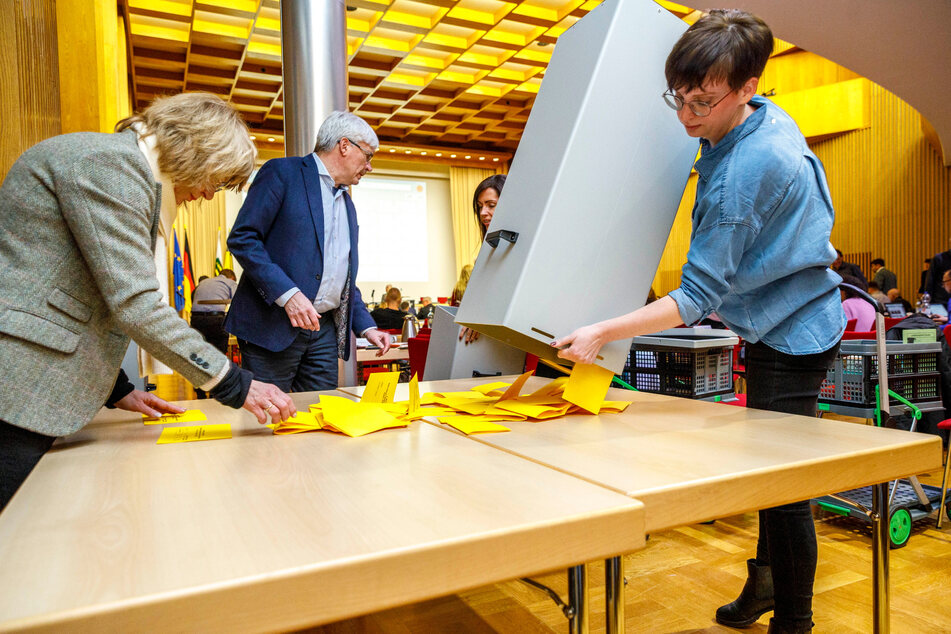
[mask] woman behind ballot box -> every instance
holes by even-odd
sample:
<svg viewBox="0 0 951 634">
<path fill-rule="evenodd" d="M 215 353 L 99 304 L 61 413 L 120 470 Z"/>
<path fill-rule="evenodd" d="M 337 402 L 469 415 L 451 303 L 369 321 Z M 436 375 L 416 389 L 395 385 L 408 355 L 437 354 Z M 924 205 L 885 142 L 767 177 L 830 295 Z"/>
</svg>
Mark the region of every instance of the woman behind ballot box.
<svg viewBox="0 0 951 634">
<path fill-rule="evenodd" d="M 666 62 L 667 91 L 662 98 L 674 110 L 688 135 L 700 139 L 701 155 L 695 166 L 698 174 L 690 247 L 680 286 L 665 297 L 631 313 L 580 328 L 553 343 L 563 358 L 591 364 L 604 343 L 697 322 L 715 311 L 723 322 L 747 341 L 748 407 L 815 417 L 819 388 L 836 354 L 846 324 L 837 288 L 841 278 L 828 268 L 837 255 L 829 241 L 834 212 L 823 168 L 789 115 L 755 91 L 773 47 L 771 29 L 759 18 L 738 10 L 714 10 L 691 26 L 674 46 Z M 748 561 L 748 579 L 737 600 L 716 610 L 716 621 L 732 627 L 746 627 L 771 610 L 769 632 L 807 632 L 812 630 L 812 596 L 817 556 L 816 534 L 808 500 L 760 511 L 757 555 Z"/>
<path fill-rule="evenodd" d="M 10 169 L 0 189 L 0 416 L 0 510 L 57 437 L 73 433 L 90 421 L 109 396 L 131 337 L 153 355 L 223 403 L 250 410 L 263 424 L 268 413 L 276 423 L 295 412 L 291 399 L 274 386 L 252 380 L 251 374 L 235 365 L 187 325 L 160 295 L 154 253 L 158 234 L 170 238 L 178 204 L 202 198 L 210 200 L 218 189 L 243 187 L 255 166 L 256 151 L 239 113 L 218 97 L 205 93 L 187 93 L 159 99 L 141 113 L 120 121 L 114 134 L 76 133 L 49 138 L 26 151 Z"/>
</svg>

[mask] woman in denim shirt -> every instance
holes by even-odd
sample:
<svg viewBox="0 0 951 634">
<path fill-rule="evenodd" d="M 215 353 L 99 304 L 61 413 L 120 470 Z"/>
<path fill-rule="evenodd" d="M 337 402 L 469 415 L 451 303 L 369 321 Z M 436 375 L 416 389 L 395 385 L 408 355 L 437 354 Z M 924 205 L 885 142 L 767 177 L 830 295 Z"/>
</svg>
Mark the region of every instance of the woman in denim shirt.
<svg viewBox="0 0 951 634">
<path fill-rule="evenodd" d="M 668 90 L 663 99 L 676 111 L 689 136 L 700 138 L 701 157 L 696 164 L 698 178 L 690 247 L 680 287 L 659 300 L 629 314 L 586 326 L 552 343 L 564 359 L 591 364 L 604 343 L 698 321 L 715 311 L 724 323 L 747 340 L 747 402 L 749 407 L 815 417 L 819 389 L 834 358 L 846 323 L 837 288 L 841 278 L 828 268 L 836 254 L 829 240 L 834 214 L 824 172 L 792 118 L 755 91 L 774 44 L 770 28 L 759 18 L 738 10 L 715 10 L 692 25 L 673 47 L 665 65 Z M 718 623 L 744 628 L 772 609 L 769 632 L 807 632 L 812 630 L 812 595 L 817 555 L 816 537 L 809 500 L 760 511 L 757 554 L 747 562 L 749 577 L 738 599 L 716 610 Z"/>
</svg>

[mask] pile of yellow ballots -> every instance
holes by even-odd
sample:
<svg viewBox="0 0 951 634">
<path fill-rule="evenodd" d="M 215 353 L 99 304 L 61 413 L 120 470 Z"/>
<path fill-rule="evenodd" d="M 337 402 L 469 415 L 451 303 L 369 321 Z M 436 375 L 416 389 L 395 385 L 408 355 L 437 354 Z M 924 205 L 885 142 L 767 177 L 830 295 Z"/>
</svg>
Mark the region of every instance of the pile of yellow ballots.
<svg viewBox="0 0 951 634">
<path fill-rule="evenodd" d="M 571 376 L 555 379 L 530 394 L 520 395 L 521 389 L 532 373 L 521 374 L 513 383 L 498 382 L 483 384 L 464 392 L 427 393 L 420 397 L 417 378 L 413 377 L 409 384 L 409 401 L 392 402 L 399 372 L 372 374 L 360 403 L 341 397 L 322 395 L 318 403 L 284 422 L 271 426 L 275 434 L 289 434 L 321 430 L 336 431 L 355 437 L 383 429 L 405 426 L 423 417 L 432 417 L 467 434 L 510 430 L 498 422 L 548 420 L 574 414 L 620 413 L 630 404 L 626 401 L 603 401 L 612 375 L 600 368 L 576 366 Z"/>
</svg>

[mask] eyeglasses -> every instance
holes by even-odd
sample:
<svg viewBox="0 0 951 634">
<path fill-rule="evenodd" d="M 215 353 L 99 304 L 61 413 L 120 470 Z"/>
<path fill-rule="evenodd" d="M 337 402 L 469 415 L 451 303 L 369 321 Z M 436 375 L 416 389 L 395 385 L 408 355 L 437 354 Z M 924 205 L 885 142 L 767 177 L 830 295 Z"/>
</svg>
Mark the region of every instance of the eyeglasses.
<svg viewBox="0 0 951 634">
<path fill-rule="evenodd" d="M 682 110 L 686 104 L 693 114 L 699 117 L 705 117 L 710 115 L 713 109 L 729 95 L 734 91 L 729 91 L 712 104 L 701 101 L 694 101 L 686 102 L 681 96 L 676 94 L 671 90 L 669 90 L 662 95 L 665 102 L 668 106 L 678 112 Z"/>
<path fill-rule="evenodd" d="M 374 152 L 369 152 L 365 150 L 358 144 L 346 136 L 342 138 L 345 139 L 353 146 L 360 150 L 364 154 L 366 163 L 369 164 L 372 160 L 374 156 Z"/>
</svg>

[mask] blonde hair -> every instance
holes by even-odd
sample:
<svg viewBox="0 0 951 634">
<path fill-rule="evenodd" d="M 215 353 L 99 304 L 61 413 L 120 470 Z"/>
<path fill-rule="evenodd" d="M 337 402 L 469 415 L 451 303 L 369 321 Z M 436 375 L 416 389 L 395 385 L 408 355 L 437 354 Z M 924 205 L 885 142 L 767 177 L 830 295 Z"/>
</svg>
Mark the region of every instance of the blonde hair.
<svg viewBox="0 0 951 634">
<path fill-rule="evenodd" d="M 237 190 L 245 185 L 254 169 L 257 153 L 246 124 L 235 108 L 214 94 L 199 92 L 191 92 L 156 98 L 144 111 L 117 122 L 115 130 L 121 132 L 136 123 L 144 124 L 146 135 L 155 135 L 159 167 L 175 185 L 216 188 L 220 185 Z"/>
<path fill-rule="evenodd" d="M 462 267 L 458 281 L 453 290 L 453 295 L 457 300 L 461 300 L 465 291 L 473 269 L 473 265 L 467 264 Z"/>
</svg>

